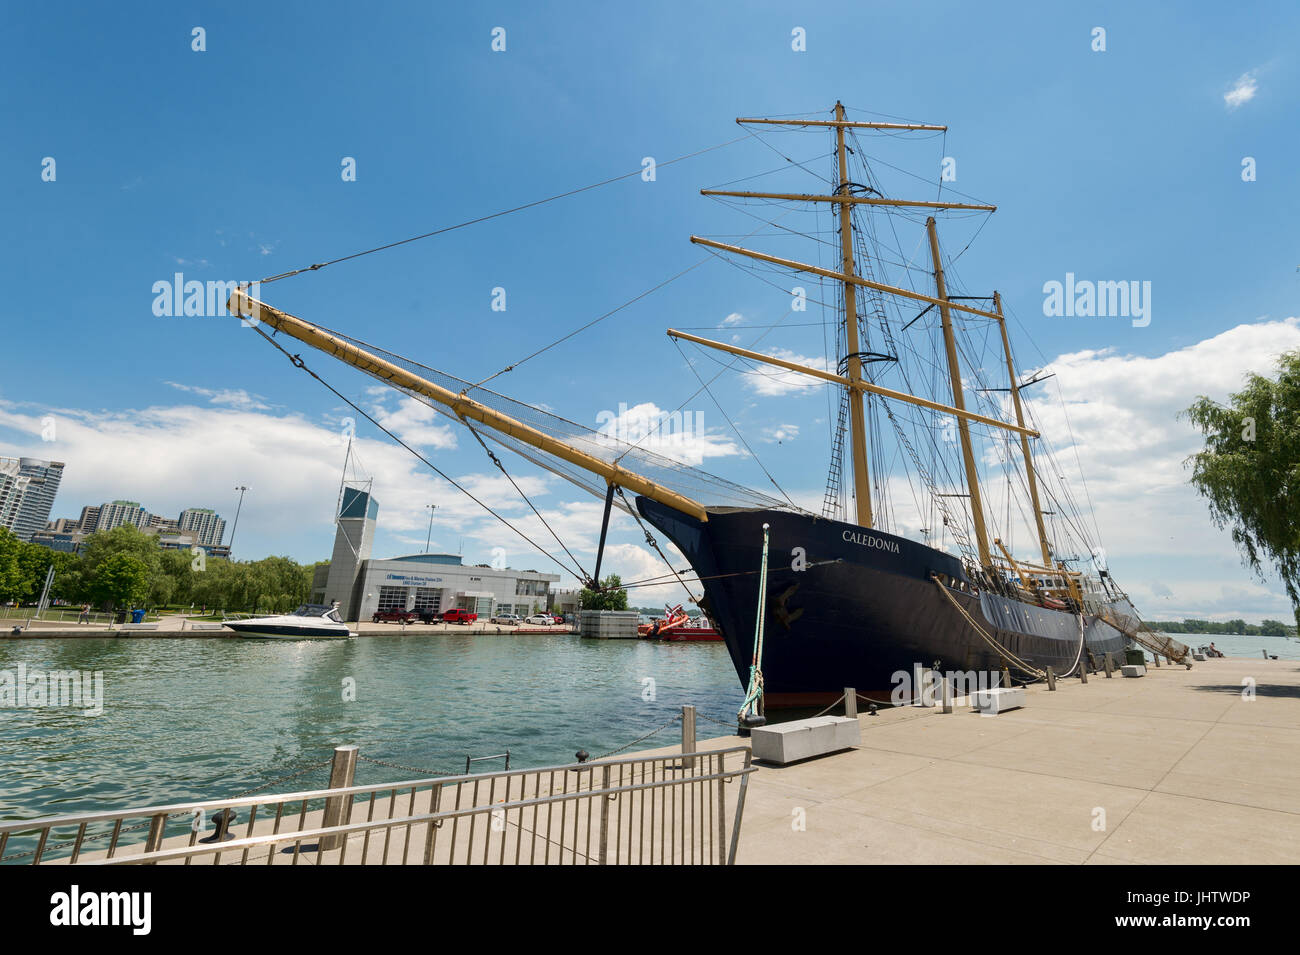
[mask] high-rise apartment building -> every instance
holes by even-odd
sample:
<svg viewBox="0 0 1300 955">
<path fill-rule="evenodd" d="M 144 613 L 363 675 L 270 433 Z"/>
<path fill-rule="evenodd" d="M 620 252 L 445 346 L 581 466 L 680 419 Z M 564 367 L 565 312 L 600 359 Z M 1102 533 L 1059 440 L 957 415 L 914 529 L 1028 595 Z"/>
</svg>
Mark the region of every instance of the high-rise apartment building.
<svg viewBox="0 0 1300 955">
<path fill-rule="evenodd" d="M 33 535 L 45 528 L 61 480 L 64 463 L 24 457 L 2 459 L 6 462 L 17 461 L 16 474 L 11 462 L 3 467 L 4 476 L 0 478 L 0 525 L 10 530 L 21 540 L 30 541 Z"/>
<path fill-rule="evenodd" d="M 211 509 L 201 508 L 187 508 L 179 514 L 179 531 L 195 531 L 197 538 L 197 545 L 205 547 L 221 546 L 226 522 Z"/>
</svg>

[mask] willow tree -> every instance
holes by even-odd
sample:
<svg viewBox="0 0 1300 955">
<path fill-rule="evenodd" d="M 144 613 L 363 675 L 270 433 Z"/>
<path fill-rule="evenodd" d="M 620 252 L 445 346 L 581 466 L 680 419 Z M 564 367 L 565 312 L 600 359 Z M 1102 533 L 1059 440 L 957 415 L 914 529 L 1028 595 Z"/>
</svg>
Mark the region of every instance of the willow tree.
<svg viewBox="0 0 1300 955">
<path fill-rule="evenodd" d="M 1246 563 L 1263 579 L 1269 564 L 1279 573 L 1300 626 L 1300 350 L 1285 353 L 1278 359 L 1277 380 L 1250 373 L 1243 390 L 1231 395 L 1227 406 L 1202 396 L 1182 414 L 1204 434 L 1205 449 L 1187 459 L 1192 471 L 1191 484 L 1207 499 L 1215 525 L 1229 530 Z"/>
</svg>

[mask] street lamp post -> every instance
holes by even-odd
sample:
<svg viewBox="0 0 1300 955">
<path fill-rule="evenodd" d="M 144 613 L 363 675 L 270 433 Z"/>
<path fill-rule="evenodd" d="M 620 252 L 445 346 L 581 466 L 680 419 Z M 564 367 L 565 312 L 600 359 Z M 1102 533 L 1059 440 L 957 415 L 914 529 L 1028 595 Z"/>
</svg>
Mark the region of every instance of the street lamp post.
<svg viewBox="0 0 1300 955">
<path fill-rule="evenodd" d="M 433 516 L 437 506 L 436 504 L 427 504 L 426 506 L 430 512 L 428 528 L 428 533 L 426 539 L 426 549 L 425 553 L 428 553 L 431 541 L 431 532 Z"/>
<path fill-rule="evenodd" d="M 232 529 L 229 547 L 233 559 L 233 546 L 237 529 L 240 512 L 242 509 L 242 503 L 244 495 L 250 488 L 246 486 L 238 486 L 234 489 L 240 492 L 240 497 L 238 502 L 236 515 Z"/>
</svg>

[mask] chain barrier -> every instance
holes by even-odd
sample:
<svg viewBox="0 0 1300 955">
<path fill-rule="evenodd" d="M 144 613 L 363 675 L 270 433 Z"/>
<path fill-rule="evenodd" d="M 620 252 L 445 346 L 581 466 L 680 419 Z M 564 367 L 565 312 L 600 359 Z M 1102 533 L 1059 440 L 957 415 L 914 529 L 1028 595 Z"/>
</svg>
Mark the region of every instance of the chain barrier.
<svg viewBox="0 0 1300 955">
<path fill-rule="evenodd" d="M 407 772 L 412 772 L 427 776 L 450 776 L 465 775 L 459 771 L 433 770 L 409 766 L 373 758 L 358 754 L 357 760 Z"/>
<path fill-rule="evenodd" d="M 596 761 L 610 757 L 626 750 L 636 744 L 652 737 L 682 719 L 681 714 L 678 714 L 664 724 L 644 735 L 616 749 L 610 751 L 600 756 L 594 757 Z"/>
</svg>

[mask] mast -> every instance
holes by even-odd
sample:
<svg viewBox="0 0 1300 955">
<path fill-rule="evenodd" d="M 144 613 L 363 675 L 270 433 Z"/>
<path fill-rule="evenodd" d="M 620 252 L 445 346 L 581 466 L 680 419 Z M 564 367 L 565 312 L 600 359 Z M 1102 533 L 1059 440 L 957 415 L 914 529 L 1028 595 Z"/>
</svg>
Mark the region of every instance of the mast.
<svg viewBox="0 0 1300 955">
<path fill-rule="evenodd" d="M 935 219 L 929 216 L 926 223 L 932 257 L 944 339 L 953 395 L 953 406 L 964 411 L 965 407 L 959 364 L 938 243 Z M 964 417 L 958 417 L 957 422 L 970 500 L 971 512 L 975 529 L 981 567 L 990 567 L 992 563 L 984 520 L 978 477 L 971 443 L 968 420 Z"/>
<path fill-rule="evenodd" d="M 1052 566 L 1051 554 L 1038 495 L 1036 476 L 1028 437 L 1022 430 L 1020 437 L 1028 488 L 1031 500 L 1044 566 Z M 999 317 L 999 324 L 1009 377 L 1010 389 L 1013 400 L 1017 424 L 1024 429 L 1024 418 L 1018 382 L 1015 371 L 999 292 L 994 291 L 994 309 Z"/>
<path fill-rule="evenodd" d="M 851 218 L 852 205 L 847 200 L 849 191 L 844 130 L 845 112 L 843 105 L 838 100 L 835 109 L 838 164 L 840 182 L 836 192 L 839 199 L 840 237 L 842 271 L 845 278 L 843 285 L 847 349 L 847 377 L 852 384 L 862 382 L 861 344 L 858 330 L 856 310 L 856 285 L 851 280 L 855 275 Z M 873 527 L 873 519 L 867 458 L 866 433 L 863 395 L 859 389 L 851 387 L 849 393 L 852 465 L 855 493 L 857 524 L 866 527 Z"/>
</svg>

